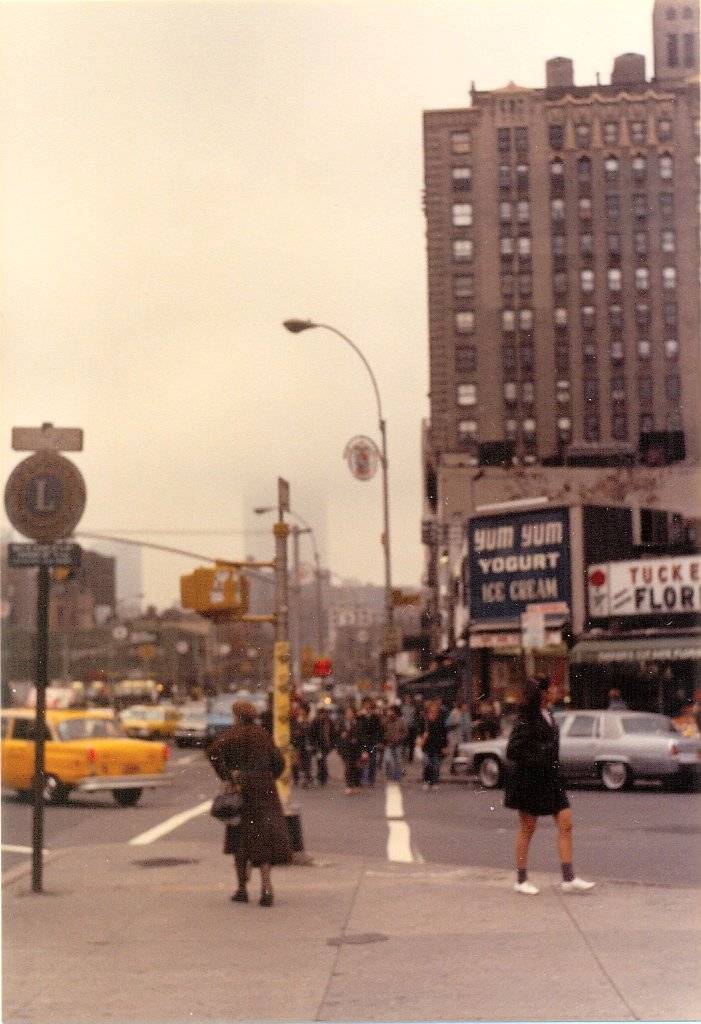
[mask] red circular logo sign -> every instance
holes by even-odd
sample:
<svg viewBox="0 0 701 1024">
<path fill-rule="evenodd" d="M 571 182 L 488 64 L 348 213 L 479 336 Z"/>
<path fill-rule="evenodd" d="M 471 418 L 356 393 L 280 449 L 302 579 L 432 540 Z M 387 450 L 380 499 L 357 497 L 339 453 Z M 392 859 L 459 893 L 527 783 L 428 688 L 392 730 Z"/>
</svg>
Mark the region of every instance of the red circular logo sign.
<svg viewBox="0 0 701 1024">
<path fill-rule="evenodd" d="M 592 572 L 589 578 L 591 585 L 595 587 L 599 587 L 603 585 L 606 581 L 606 574 L 602 570 L 598 569 Z"/>
</svg>

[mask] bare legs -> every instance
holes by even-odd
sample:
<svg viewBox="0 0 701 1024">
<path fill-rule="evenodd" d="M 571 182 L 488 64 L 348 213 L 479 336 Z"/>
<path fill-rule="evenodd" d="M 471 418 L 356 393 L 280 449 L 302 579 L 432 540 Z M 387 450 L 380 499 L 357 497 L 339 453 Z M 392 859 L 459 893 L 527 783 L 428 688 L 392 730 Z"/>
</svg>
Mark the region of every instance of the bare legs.
<svg viewBox="0 0 701 1024">
<path fill-rule="evenodd" d="M 537 825 L 537 817 L 523 812 L 519 812 L 519 828 L 516 840 L 516 865 L 518 870 L 527 870 L 529 846 Z M 558 831 L 557 836 L 558 852 L 561 864 L 572 864 L 573 859 L 572 820 L 571 808 L 565 808 L 554 816 Z"/>
<path fill-rule="evenodd" d="M 557 842 L 559 855 L 561 864 L 572 864 L 573 860 L 572 815 L 570 807 L 562 810 L 554 816 L 558 831 Z"/>
</svg>

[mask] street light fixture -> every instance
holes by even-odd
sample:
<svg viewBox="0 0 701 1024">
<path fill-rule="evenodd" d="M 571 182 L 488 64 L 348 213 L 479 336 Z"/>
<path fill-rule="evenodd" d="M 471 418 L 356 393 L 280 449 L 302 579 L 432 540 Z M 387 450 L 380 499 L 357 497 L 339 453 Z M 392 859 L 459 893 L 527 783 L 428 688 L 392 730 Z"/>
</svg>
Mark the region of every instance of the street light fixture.
<svg viewBox="0 0 701 1024">
<path fill-rule="evenodd" d="M 389 466 L 388 459 L 386 422 L 383 416 L 381 399 L 376 379 L 369 363 L 362 351 L 353 341 L 338 329 L 329 324 L 295 318 L 284 321 L 283 326 L 291 333 L 298 334 L 306 330 L 317 328 L 323 328 L 338 336 L 354 350 L 363 363 L 369 374 L 376 399 L 378 420 L 381 439 L 381 454 L 383 509 L 383 536 L 382 540 L 384 555 L 385 595 L 385 637 L 383 649 L 386 653 L 393 635 L 394 612 L 392 598 L 390 529 L 389 514 Z M 386 654 L 383 654 L 382 662 L 383 672 L 386 667 Z"/>
</svg>

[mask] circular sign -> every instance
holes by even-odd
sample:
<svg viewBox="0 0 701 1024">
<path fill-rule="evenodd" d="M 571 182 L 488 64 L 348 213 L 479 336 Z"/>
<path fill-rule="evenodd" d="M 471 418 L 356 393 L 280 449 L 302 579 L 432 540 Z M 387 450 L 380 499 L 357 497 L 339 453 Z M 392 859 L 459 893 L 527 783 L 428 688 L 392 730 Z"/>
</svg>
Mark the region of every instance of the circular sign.
<svg viewBox="0 0 701 1024">
<path fill-rule="evenodd" d="M 18 464 L 11 473 L 5 489 L 5 506 L 9 520 L 19 533 L 40 543 L 50 543 L 69 536 L 81 518 L 86 504 L 86 492 L 84 480 L 78 468 L 69 460 L 55 452 L 41 451 L 30 456 Z"/>
<path fill-rule="evenodd" d="M 374 477 L 381 459 L 377 446 L 371 438 L 364 436 L 356 436 L 348 442 L 344 451 L 344 457 L 347 461 L 352 474 L 359 480 L 368 480 Z"/>
</svg>

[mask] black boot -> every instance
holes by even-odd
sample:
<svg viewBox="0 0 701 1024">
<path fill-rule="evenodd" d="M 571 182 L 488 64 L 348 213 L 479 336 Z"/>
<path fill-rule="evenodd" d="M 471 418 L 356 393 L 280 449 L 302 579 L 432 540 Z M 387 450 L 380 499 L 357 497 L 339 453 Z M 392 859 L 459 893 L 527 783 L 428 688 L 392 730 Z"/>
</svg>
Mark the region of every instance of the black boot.
<svg viewBox="0 0 701 1024">
<path fill-rule="evenodd" d="M 265 907 L 269 907 L 273 905 L 273 894 L 272 890 L 263 890 L 261 894 L 260 901 L 260 906 Z"/>
<path fill-rule="evenodd" d="M 231 896 L 231 900 L 237 902 L 248 902 L 248 895 L 245 886 L 239 886 L 236 892 Z"/>
</svg>

